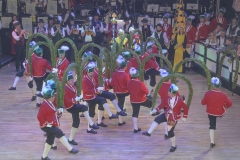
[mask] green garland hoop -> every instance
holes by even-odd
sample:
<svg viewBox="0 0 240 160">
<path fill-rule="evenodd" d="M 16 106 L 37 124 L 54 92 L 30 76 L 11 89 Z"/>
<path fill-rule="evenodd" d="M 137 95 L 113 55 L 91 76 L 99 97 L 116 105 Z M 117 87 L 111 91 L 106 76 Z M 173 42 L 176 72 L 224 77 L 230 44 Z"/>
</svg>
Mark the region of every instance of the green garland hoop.
<svg viewBox="0 0 240 160">
<path fill-rule="evenodd" d="M 193 88 L 190 80 L 183 75 L 178 73 L 175 73 L 171 74 L 161 79 L 159 83 L 157 84 L 154 92 L 152 106 L 152 108 L 153 110 L 156 104 L 156 101 L 158 93 L 159 90 L 162 85 L 166 80 L 171 79 L 175 79 L 177 77 L 184 80 L 187 84 L 188 85 L 189 93 L 187 103 L 188 108 L 190 108 L 191 103 L 193 95 Z"/>
<path fill-rule="evenodd" d="M 221 77 L 221 73 L 223 65 L 223 62 L 226 56 L 229 55 L 229 54 L 234 56 L 234 60 L 236 61 L 236 69 L 234 77 L 233 86 L 232 84 L 232 89 L 235 89 L 237 85 L 238 78 L 239 68 L 239 60 L 237 54 L 234 50 L 231 50 L 224 52 L 222 58 L 221 56 L 220 62 L 218 68 L 217 77 L 219 78 Z"/>
<path fill-rule="evenodd" d="M 58 53 L 59 46 L 64 42 L 68 42 L 71 46 L 74 51 L 75 62 L 78 64 L 80 63 L 80 57 L 78 55 L 78 50 L 75 44 L 71 39 L 67 38 L 63 38 L 56 42 L 54 49 L 54 55 L 55 63 L 51 64 L 55 67 L 56 67 L 56 60 Z"/>
<path fill-rule="evenodd" d="M 46 79 L 48 80 L 53 79 L 53 80 L 56 84 L 57 88 L 57 93 L 56 100 L 57 108 L 59 108 L 63 106 L 64 106 L 64 101 L 63 103 L 64 97 L 63 92 L 62 88 L 63 90 L 62 84 L 61 84 L 57 75 L 58 74 L 52 73 L 50 73 L 47 77 Z"/>
<path fill-rule="evenodd" d="M 80 59 L 82 56 L 85 50 L 90 47 L 95 47 L 99 49 L 100 50 L 101 50 L 101 46 L 98 45 L 94 43 L 88 43 L 90 44 L 83 45 L 79 52 L 78 51 L 79 63 L 80 65 Z M 76 59 L 75 62 L 77 62 Z"/>
<path fill-rule="evenodd" d="M 174 73 L 178 73 L 177 72 L 181 66 L 187 62 L 196 62 L 200 64 L 203 68 L 206 74 L 208 89 L 209 90 L 211 90 L 212 86 L 211 80 L 211 76 L 210 72 L 207 67 L 205 63 L 199 60 L 192 58 L 185 58 L 185 59 L 179 62 L 174 69 Z"/>
<path fill-rule="evenodd" d="M 102 61 L 103 57 L 104 57 L 106 65 L 106 70 L 109 69 L 111 68 L 109 67 L 113 65 L 112 64 L 111 57 L 109 56 L 111 56 L 108 50 L 104 47 L 100 50 L 100 52 L 99 56 Z M 106 77 L 110 77 L 108 76 L 112 77 L 112 72 L 110 69 L 110 76 L 108 70 L 106 73 Z"/>
<path fill-rule="evenodd" d="M 27 51 L 26 49 L 26 54 L 27 52 L 26 56 L 28 60 L 28 64 L 30 65 L 28 65 L 31 77 L 33 75 L 32 72 L 32 65 L 31 56 L 34 51 L 35 47 L 37 46 L 44 45 L 49 48 L 51 47 L 51 44 L 49 44 L 46 42 L 38 42 L 29 50 L 31 51 Z M 52 53 L 50 49 L 51 57 L 52 59 Z"/>
</svg>

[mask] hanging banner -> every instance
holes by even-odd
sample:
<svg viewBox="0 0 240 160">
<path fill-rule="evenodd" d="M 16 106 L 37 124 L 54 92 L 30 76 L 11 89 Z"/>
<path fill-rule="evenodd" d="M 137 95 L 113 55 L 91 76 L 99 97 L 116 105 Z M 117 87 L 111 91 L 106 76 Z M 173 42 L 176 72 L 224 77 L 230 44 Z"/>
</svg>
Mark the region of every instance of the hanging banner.
<svg viewBox="0 0 240 160">
<path fill-rule="evenodd" d="M 57 1 L 49 0 L 47 6 L 47 13 L 50 14 L 57 15 Z"/>
<path fill-rule="evenodd" d="M 32 34 L 32 18 L 25 17 L 23 18 L 22 19 L 22 26 L 25 31 L 31 34 Z"/>
<path fill-rule="evenodd" d="M 28 3 L 30 2 L 26 3 L 26 13 L 28 14 L 35 15 L 36 11 L 35 7 L 36 9 L 36 4 L 34 3 Z"/>
<path fill-rule="evenodd" d="M 12 18 L 13 17 L 1 17 L 2 28 L 9 28 L 9 23 L 11 22 Z"/>
<path fill-rule="evenodd" d="M 7 3 L 7 11 L 8 13 L 12 13 L 17 14 L 17 0 L 8 0 Z"/>
</svg>

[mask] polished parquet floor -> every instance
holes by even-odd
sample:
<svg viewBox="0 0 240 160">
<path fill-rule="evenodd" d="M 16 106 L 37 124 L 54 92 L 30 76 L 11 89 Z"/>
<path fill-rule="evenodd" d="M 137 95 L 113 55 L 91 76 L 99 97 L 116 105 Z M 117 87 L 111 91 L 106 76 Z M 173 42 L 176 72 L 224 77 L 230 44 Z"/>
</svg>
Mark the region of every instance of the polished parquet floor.
<svg viewBox="0 0 240 160">
<path fill-rule="evenodd" d="M 192 72 L 185 76 L 190 79 L 193 85 L 194 91 L 192 104 L 190 107 L 189 116 L 186 122 L 179 121 L 175 129 L 177 149 L 173 154 L 169 152 L 171 144 L 170 140 L 164 140 L 164 126 L 160 125 L 153 133 L 151 137 L 144 137 L 141 133 L 133 134 L 133 126 L 131 118 L 131 107 L 128 97 L 126 103 L 128 116 L 124 118 L 126 125 L 118 127 L 118 120 L 113 120 L 105 119 L 104 122 L 109 126 L 106 128 L 99 128 L 98 134 L 94 135 L 86 133 L 87 122 L 85 118 L 81 118 L 81 123 L 78 131 L 75 136 L 75 140 L 80 144 L 75 147 L 81 151 L 75 155 L 70 154 L 57 139 L 56 142 L 59 150 L 50 150 L 49 157 L 54 160 L 105 160 L 109 159 L 120 160 L 163 160 L 222 160 L 235 160 L 240 159 L 240 125 L 239 121 L 240 117 L 240 97 L 237 95 L 232 96 L 231 92 L 225 89 L 222 89 L 230 98 L 233 102 L 233 106 L 227 110 L 227 114 L 222 118 L 217 118 L 217 129 L 215 133 L 215 140 L 216 146 L 212 149 L 209 148 L 210 143 L 208 125 L 208 119 L 205 111 L 205 107 L 201 105 L 201 100 L 207 89 L 205 78 L 198 74 Z M 12 84 L 16 73 L 13 62 L 9 65 L 4 67 L 0 71 L 0 160 L 35 160 L 40 159 L 44 148 L 45 138 L 38 125 L 37 116 L 38 108 L 35 107 L 36 102 L 30 102 L 31 93 L 27 86 L 25 78 L 21 78 L 16 91 L 7 91 Z M 149 115 L 149 109 L 143 107 L 140 112 L 139 121 L 139 127 L 144 131 L 148 129 L 154 118 Z M 61 119 L 61 128 L 68 138 L 71 127 L 72 119 L 70 114 L 65 111 Z M 187 86 L 181 79 L 178 84 L 181 94 L 188 96 Z M 111 110 L 115 113 L 114 109 L 111 105 Z M 97 116 L 93 119 L 96 123 Z"/>
</svg>

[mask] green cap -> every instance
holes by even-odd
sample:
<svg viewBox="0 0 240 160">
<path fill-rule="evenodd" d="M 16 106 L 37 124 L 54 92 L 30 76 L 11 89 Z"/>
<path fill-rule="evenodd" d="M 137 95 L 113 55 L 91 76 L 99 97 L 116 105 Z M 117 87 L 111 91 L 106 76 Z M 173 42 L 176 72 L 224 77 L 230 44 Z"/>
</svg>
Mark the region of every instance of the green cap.
<svg viewBox="0 0 240 160">
<path fill-rule="evenodd" d="M 175 84 L 171 84 L 170 88 L 169 88 L 168 92 L 173 93 L 175 96 L 176 94 L 177 93 L 179 89 L 178 88 Z"/>
<path fill-rule="evenodd" d="M 54 96 L 54 90 L 52 90 L 50 86 L 45 86 L 45 88 L 43 90 L 43 97 L 46 99 L 48 99 Z"/>
<path fill-rule="evenodd" d="M 200 18 L 205 19 L 205 15 L 200 15 Z"/>
<path fill-rule="evenodd" d="M 131 77 L 135 78 L 139 77 L 140 74 L 138 69 L 137 69 L 133 67 L 131 67 L 129 71 L 129 72 L 131 76 Z"/>
<path fill-rule="evenodd" d="M 91 67 L 87 67 L 86 70 L 87 73 L 94 72 L 94 68 Z"/>
<path fill-rule="evenodd" d="M 47 86 L 50 86 L 52 90 L 56 91 L 57 87 L 55 82 L 51 79 L 47 81 Z"/>
<path fill-rule="evenodd" d="M 36 55 L 39 56 L 42 54 L 43 54 L 43 49 L 39 47 L 39 48 L 35 50 Z"/>
<path fill-rule="evenodd" d="M 58 50 L 58 54 L 65 54 L 65 50 L 59 49 Z"/>
<path fill-rule="evenodd" d="M 69 71 L 67 78 L 67 81 L 71 80 L 72 78 L 73 80 L 73 75 L 72 71 Z"/>
<path fill-rule="evenodd" d="M 123 52 L 122 54 L 125 59 L 128 60 L 131 58 L 130 52 Z"/>
<path fill-rule="evenodd" d="M 141 54 L 141 47 L 139 45 L 135 45 L 134 48 L 134 49 L 137 54 Z"/>
<path fill-rule="evenodd" d="M 125 61 L 124 61 L 120 63 L 120 68 L 122 69 L 126 67 L 127 66 L 127 62 Z"/>
</svg>

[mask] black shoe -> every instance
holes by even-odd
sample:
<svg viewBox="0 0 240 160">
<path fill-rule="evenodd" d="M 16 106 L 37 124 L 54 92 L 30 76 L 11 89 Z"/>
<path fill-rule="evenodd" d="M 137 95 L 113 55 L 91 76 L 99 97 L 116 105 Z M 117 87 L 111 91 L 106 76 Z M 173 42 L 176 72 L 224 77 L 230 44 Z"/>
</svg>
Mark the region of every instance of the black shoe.
<svg viewBox="0 0 240 160">
<path fill-rule="evenodd" d="M 172 152 L 174 152 L 176 150 L 177 146 L 173 147 L 172 145 L 169 151 Z"/>
<path fill-rule="evenodd" d="M 36 94 L 37 97 L 43 98 L 43 95 L 40 93 Z"/>
<path fill-rule="evenodd" d="M 126 122 L 121 122 L 123 123 L 118 123 L 118 126 L 122 126 L 126 124 Z"/>
<path fill-rule="evenodd" d="M 123 116 L 127 116 L 127 114 L 123 111 L 119 111 L 121 112 L 117 112 L 118 115 Z"/>
<path fill-rule="evenodd" d="M 102 119 L 103 120 L 106 118 L 103 116 Z"/>
<path fill-rule="evenodd" d="M 124 108 L 123 111 L 126 112 L 126 108 Z"/>
<path fill-rule="evenodd" d="M 70 151 L 69 152 L 69 153 L 76 154 L 80 151 L 74 148 Z"/>
<path fill-rule="evenodd" d="M 111 117 L 108 118 L 110 119 L 114 119 L 118 118 L 118 115 L 114 114 L 113 113 Z"/>
<path fill-rule="evenodd" d="M 9 90 L 16 90 L 16 87 L 13 87 L 13 86 L 8 89 Z"/>
<path fill-rule="evenodd" d="M 150 134 L 146 131 L 142 133 L 143 135 L 151 137 L 150 136 L 152 135 Z"/>
<path fill-rule="evenodd" d="M 47 157 L 43 158 L 41 156 L 41 160 L 49 160 L 51 159 Z"/>
<path fill-rule="evenodd" d="M 151 92 L 152 93 L 155 91 L 152 89 Z"/>
<path fill-rule="evenodd" d="M 36 100 L 36 96 L 32 96 L 31 101 L 35 101 Z"/>
<path fill-rule="evenodd" d="M 74 140 L 70 141 L 68 140 L 69 143 L 73 145 L 78 145 L 78 143 Z"/>
<path fill-rule="evenodd" d="M 89 125 L 90 128 L 95 129 L 99 129 L 99 127 L 95 124 L 91 125 L 93 126 Z"/>
<path fill-rule="evenodd" d="M 79 116 L 81 117 L 85 117 L 83 113 Z"/>
<path fill-rule="evenodd" d="M 153 99 L 151 95 L 145 96 L 149 99 L 152 100 Z"/>
<path fill-rule="evenodd" d="M 156 116 L 160 114 L 162 112 L 160 111 L 157 112 L 153 114 L 152 115 L 152 116 Z"/>
<path fill-rule="evenodd" d="M 98 133 L 94 130 L 92 128 L 89 132 L 89 130 L 87 130 L 87 133 L 97 134 Z"/>
<path fill-rule="evenodd" d="M 165 140 L 169 139 L 168 135 L 165 134 L 164 137 Z"/>
<path fill-rule="evenodd" d="M 136 131 L 134 128 L 134 133 L 137 133 L 141 131 L 141 129 L 139 127 Z"/>
<path fill-rule="evenodd" d="M 41 103 L 39 104 L 38 102 L 36 105 L 37 108 L 40 107 Z"/>
<path fill-rule="evenodd" d="M 210 146 L 210 148 L 213 148 L 215 145 L 215 143 L 211 143 Z"/>
<path fill-rule="evenodd" d="M 108 126 L 102 122 L 99 124 L 97 124 L 97 126 L 106 127 Z"/>
<path fill-rule="evenodd" d="M 57 150 L 57 146 L 51 146 L 51 149 L 56 150 Z"/>
</svg>

